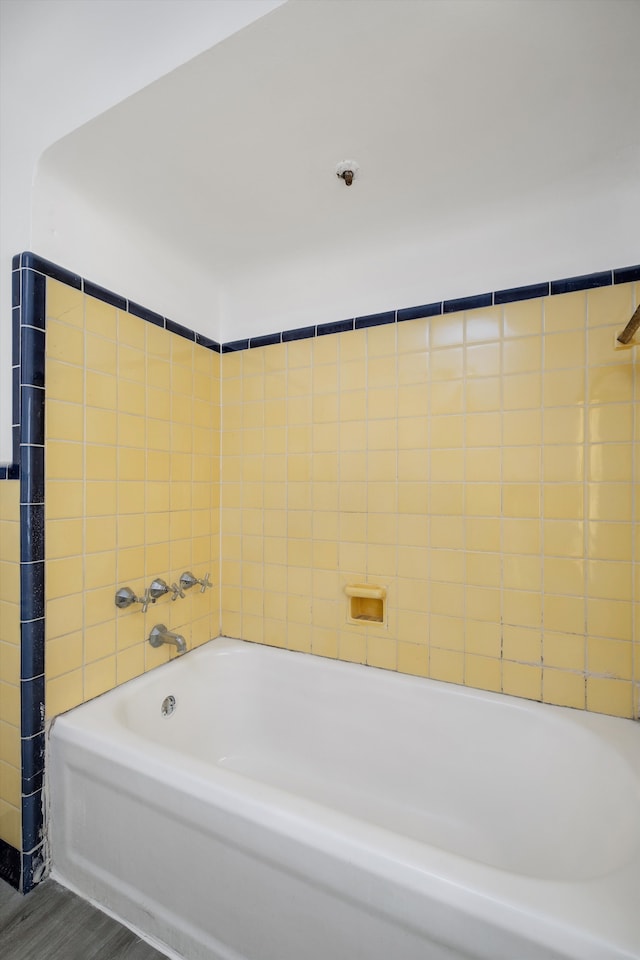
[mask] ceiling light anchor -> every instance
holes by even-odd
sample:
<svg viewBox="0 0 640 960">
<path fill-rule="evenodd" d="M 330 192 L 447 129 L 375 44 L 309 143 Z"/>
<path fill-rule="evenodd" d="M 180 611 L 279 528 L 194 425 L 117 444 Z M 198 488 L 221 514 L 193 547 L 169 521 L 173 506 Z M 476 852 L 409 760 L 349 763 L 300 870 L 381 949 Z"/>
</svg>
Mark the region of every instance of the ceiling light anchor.
<svg viewBox="0 0 640 960">
<path fill-rule="evenodd" d="M 351 186 L 359 170 L 359 166 L 356 161 L 350 160 L 346 160 L 337 164 L 336 171 L 336 175 L 344 181 L 347 186 Z"/>
</svg>

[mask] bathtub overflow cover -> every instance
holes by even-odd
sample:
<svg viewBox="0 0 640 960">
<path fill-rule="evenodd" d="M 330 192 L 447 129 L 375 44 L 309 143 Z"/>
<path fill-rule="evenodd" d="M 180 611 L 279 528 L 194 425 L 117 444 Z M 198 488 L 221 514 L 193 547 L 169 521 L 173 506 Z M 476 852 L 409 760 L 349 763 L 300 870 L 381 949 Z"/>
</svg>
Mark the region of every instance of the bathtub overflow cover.
<svg viewBox="0 0 640 960">
<path fill-rule="evenodd" d="M 163 700 L 161 708 L 161 712 L 164 717 L 171 716 L 174 712 L 176 708 L 176 699 L 173 695 L 169 695 Z"/>
</svg>

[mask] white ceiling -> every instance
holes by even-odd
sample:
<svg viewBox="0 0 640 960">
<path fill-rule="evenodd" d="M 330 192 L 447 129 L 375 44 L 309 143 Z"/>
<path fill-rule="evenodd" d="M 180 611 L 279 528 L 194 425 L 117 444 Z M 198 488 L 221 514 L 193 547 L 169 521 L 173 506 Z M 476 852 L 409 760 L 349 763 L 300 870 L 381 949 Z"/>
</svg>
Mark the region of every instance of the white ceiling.
<svg viewBox="0 0 640 960">
<path fill-rule="evenodd" d="M 357 245 L 374 236 L 436 235 L 481 214 L 490 216 L 540 201 L 551 205 L 576 181 L 592 191 L 637 175 L 640 140 L 638 117 L 640 9 L 638 0 L 494 0 L 291 0 L 281 7 L 59 141 L 43 156 L 42 167 L 71 182 L 95 202 L 140 222 L 220 277 L 300 255 L 301 250 Z M 334 176 L 337 161 L 355 157 L 362 171 L 350 189 Z"/>
</svg>

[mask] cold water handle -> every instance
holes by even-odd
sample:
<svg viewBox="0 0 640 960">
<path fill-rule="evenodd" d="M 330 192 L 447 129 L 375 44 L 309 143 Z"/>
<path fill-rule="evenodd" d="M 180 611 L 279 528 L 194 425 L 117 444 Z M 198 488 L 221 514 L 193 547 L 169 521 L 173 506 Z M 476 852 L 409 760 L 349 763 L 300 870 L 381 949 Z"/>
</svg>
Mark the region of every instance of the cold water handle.
<svg viewBox="0 0 640 960">
<path fill-rule="evenodd" d="M 201 584 L 201 593 L 204 593 L 207 588 L 211 588 L 213 585 L 210 579 L 209 573 L 206 574 L 204 578 L 200 579 L 194 576 L 191 572 L 187 571 L 182 574 L 180 578 L 180 585 L 185 590 L 191 589 L 196 584 Z"/>
</svg>

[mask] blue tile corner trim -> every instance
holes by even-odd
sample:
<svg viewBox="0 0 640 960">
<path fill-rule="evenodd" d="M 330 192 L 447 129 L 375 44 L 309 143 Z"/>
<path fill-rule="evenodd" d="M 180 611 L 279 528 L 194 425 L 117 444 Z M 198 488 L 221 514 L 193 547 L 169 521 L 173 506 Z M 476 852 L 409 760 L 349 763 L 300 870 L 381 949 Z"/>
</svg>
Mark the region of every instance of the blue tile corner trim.
<svg viewBox="0 0 640 960">
<path fill-rule="evenodd" d="M 33 742 L 37 735 L 43 732 L 44 726 L 44 705 L 45 681 L 44 672 L 38 676 L 21 681 L 21 723 L 22 739 Z"/>
<path fill-rule="evenodd" d="M 20 563 L 30 568 L 38 562 L 43 562 L 45 555 L 45 527 L 44 506 L 43 502 L 34 503 L 33 502 L 20 503 L 20 522 L 21 526 L 20 547 Z M 30 486 L 28 477 L 23 477 L 20 482 L 21 490 L 21 497 L 24 490 L 28 491 Z M 25 600 L 28 610 L 32 608 L 33 598 L 28 596 Z M 29 620 L 35 617 L 24 617 Z"/>
<path fill-rule="evenodd" d="M 25 268 L 29 268 L 41 274 L 46 277 L 56 280 L 76 289 L 82 289 L 82 278 L 78 275 L 54 263 L 27 251 L 13 258 L 17 265 L 13 269 Z"/>
<path fill-rule="evenodd" d="M 33 886 L 33 859 L 30 853 L 43 835 L 41 792 L 43 771 L 44 711 L 44 612 L 45 608 L 44 545 L 44 443 L 46 280 L 47 276 L 79 289 L 81 278 L 29 253 L 23 253 L 13 260 L 13 280 L 14 306 L 12 318 L 14 340 L 12 354 L 14 385 L 13 437 L 15 462 L 6 473 L 20 480 L 20 630 L 21 726 L 22 806 L 23 841 L 22 850 L 7 854 L 7 879 L 25 893 Z"/>
<path fill-rule="evenodd" d="M 0 838 L 0 878 L 6 882 L 16 890 L 20 890 L 21 880 L 21 852 L 17 849 Z"/>
<path fill-rule="evenodd" d="M 21 743 L 22 775 L 22 793 L 27 796 L 42 788 L 45 757 L 45 733 L 41 732 L 32 738 L 22 738 Z"/>
<path fill-rule="evenodd" d="M 27 853 L 32 851 L 42 843 L 43 839 L 42 790 L 40 789 L 30 794 L 23 796 L 22 803 L 22 833 L 23 853 Z"/>
<path fill-rule="evenodd" d="M 21 677 L 23 681 L 28 680 L 42 675 L 43 670 L 45 642 L 44 617 L 28 621 L 22 621 L 20 629 L 21 637 Z"/>
<path fill-rule="evenodd" d="M 21 284 L 20 303 L 24 316 L 28 316 L 31 326 L 45 329 L 45 301 L 46 279 L 44 275 L 31 269 L 21 269 Z"/>
<path fill-rule="evenodd" d="M 44 846 L 41 842 L 35 849 L 22 855 L 21 883 L 21 892 L 25 893 L 29 892 L 32 888 L 44 878 L 44 869 L 46 865 L 45 861 Z"/>
</svg>

